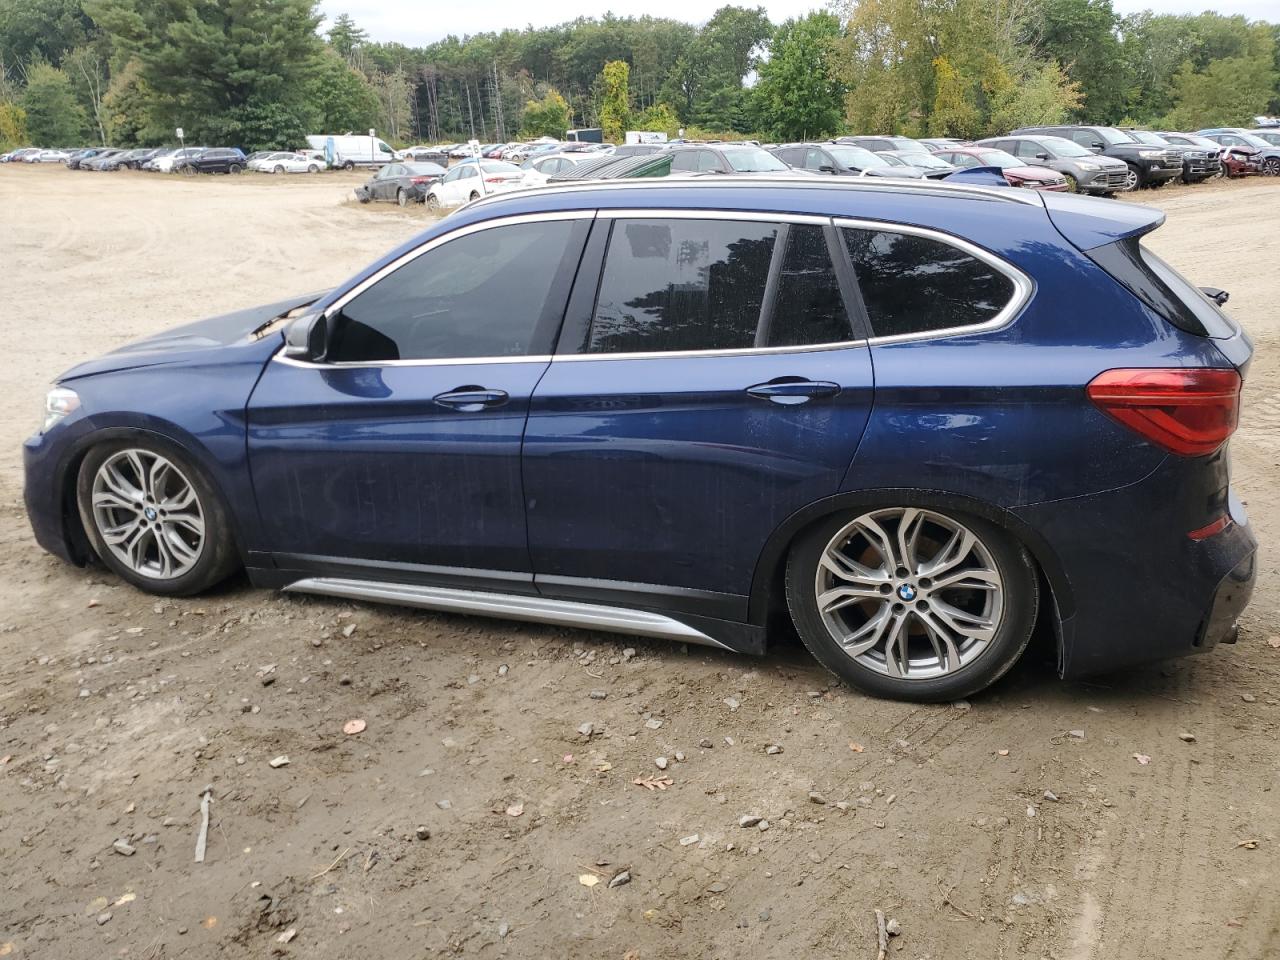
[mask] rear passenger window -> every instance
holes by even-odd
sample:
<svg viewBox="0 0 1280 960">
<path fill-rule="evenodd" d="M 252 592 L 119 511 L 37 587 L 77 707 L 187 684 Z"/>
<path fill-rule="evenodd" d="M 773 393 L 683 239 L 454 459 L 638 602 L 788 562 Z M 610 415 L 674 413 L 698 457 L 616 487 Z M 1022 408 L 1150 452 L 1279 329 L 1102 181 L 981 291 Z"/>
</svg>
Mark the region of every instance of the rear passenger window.
<svg viewBox="0 0 1280 960">
<path fill-rule="evenodd" d="M 917 334 L 981 324 L 994 318 L 1011 300 L 1016 289 L 1012 280 L 995 268 L 956 247 L 933 238 L 889 231 L 843 228 L 843 234 L 875 337 Z"/>
<path fill-rule="evenodd" d="M 776 224 L 750 221 L 634 219 L 614 222 L 589 338 L 588 352 L 593 354 L 753 348 L 778 228 Z"/>
<path fill-rule="evenodd" d="M 822 227 L 814 225 L 790 225 L 767 342 L 768 346 L 804 346 L 843 342 L 853 339 L 852 329 L 841 295 Z"/>
</svg>

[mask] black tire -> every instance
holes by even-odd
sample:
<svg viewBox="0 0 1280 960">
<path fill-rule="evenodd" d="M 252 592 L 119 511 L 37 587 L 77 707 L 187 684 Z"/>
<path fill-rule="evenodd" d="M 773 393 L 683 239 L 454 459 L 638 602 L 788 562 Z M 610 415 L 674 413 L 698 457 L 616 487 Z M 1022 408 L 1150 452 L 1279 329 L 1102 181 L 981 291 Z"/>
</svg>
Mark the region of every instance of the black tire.
<svg viewBox="0 0 1280 960">
<path fill-rule="evenodd" d="M 469 200 L 473 202 L 479 199 L 480 195 L 478 192 L 474 191 L 470 194 Z"/>
<path fill-rule="evenodd" d="M 320 166 L 313 164 L 308 166 L 308 173 L 314 174 L 318 174 L 320 171 Z"/>
<path fill-rule="evenodd" d="M 1125 189 L 1131 191 L 1140 189 L 1146 185 L 1146 179 L 1142 171 L 1136 165 L 1128 164 L 1128 177 Z"/>
<path fill-rule="evenodd" d="M 405 191 L 401 188 L 397 190 L 396 199 L 397 204 L 401 207 L 406 207 L 408 204 L 408 197 Z"/>
<path fill-rule="evenodd" d="M 800 535 L 790 548 L 785 575 L 787 605 L 802 642 L 818 662 L 856 688 L 872 696 L 919 702 L 944 702 L 965 698 L 991 685 L 1013 667 L 1029 643 L 1039 606 L 1039 583 L 1034 562 L 1026 549 L 1004 530 L 985 520 L 951 510 L 927 507 L 933 513 L 963 525 L 978 538 L 990 553 L 1005 589 L 1003 608 L 993 637 L 974 659 L 939 677 L 928 679 L 902 679 L 879 672 L 849 656 L 831 635 L 819 612 L 815 586 L 819 561 L 829 542 L 850 522 L 866 511 L 847 511 L 822 519 Z"/>
<path fill-rule="evenodd" d="M 1063 176 L 1066 182 L 1068 192 L 1073 193 L 1078 193 L 1080 192 L 1078 179 L 1074 175 L 1063 172 Z"/>
<path fill-rule="evenodd" d="M 285 169 L 282 165 L 278 164 L 273 168 L 273 173 L 277 175 L 281 175 L 285 173 Z"/>
<path fill-rule="evenodd" d="M 1280 158 L 1271 157 L 1264 162 L 1261 172 L 1265 175 L 1272 176 L 1280 176 Z"/>
<path fill-rule="evenodd" d="M 179 169 L 182 174 L 188 176 L 193 176 L 198 172 L 194 166 L 190 164 L 185 164 L 179 168 Z"/>
<path fill-rule="evenodd" d="M 243 168 L 240 164 L 231 164 L 228 172 L 231 174 L 238 174 L 242 172 Z"/>
<path fill-rule="evenodd" d="M 355 165 L 353 161 L 348 160 L 342 165 L 344 170 L 349 171 L 354 170 Z"/>
<path fill-rule="evenodd" d="M 371 202 L 371 198 L 367 192 L 357 192 L 357 197 L 358 201 L 362 204 L 367 204 Z"/>
<path fill-rule="evenodd" d="M 429 192 L 426 197 L 424 202 L 428 210 L 433 213 L 438 213 L 441 209 L 441 205 L 437 195 Z"/>
<path fill-rule="evenodd" d="M 194 461 L 176 444 L 152 435 L 144 435 L 133 439 L 112 440 L 93 447 L 83 459 L 76 481 L 76 500 L 84 530 L 97 555 L 105 566 L 134 586 L 149 593 L 170 596 L 188 596 L 204 591 L 225 579 L 242 564 L 234 539 L 229 514 L 221 496 Z M 195 493 L 204 519 L 204 541 L 198 558 L 190 569 L 181 575 L 167 579 L 149 577 L 136 571 L 116 557 L 108 547 L 94 515 L 92 504 L 94 479 L 100 467 L 113 455 L 131 448 L 164 457 L 186 477 Z"/>
</svg>

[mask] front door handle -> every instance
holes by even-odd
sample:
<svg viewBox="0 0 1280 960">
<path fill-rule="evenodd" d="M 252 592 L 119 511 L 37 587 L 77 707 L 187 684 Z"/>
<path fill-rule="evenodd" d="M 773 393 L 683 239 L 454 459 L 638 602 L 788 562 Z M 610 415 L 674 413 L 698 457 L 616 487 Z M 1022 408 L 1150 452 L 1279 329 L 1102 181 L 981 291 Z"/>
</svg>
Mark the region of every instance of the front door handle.
<svg viewBox="0 0 1280 960">
<path fill-rule="evenodd" d="M 805 403 L 812 399 L 831 397 L 839 393 L 841 388 L 839 384 L 827 381 L 813 381 L 797 377 L 779 377 L 767 382 L 748 387 L 746 391 L 749 395 L 781 405 L 796 405 Z"/>
<path fill-rule="evenodd" d="M 465 385 L 437 395 L 433 399 L 438 405 L 464 412 L 475 412 L 501 406 L 508 402 L 509 396 L 505 391 L 473 385 Z"/>
</svg>

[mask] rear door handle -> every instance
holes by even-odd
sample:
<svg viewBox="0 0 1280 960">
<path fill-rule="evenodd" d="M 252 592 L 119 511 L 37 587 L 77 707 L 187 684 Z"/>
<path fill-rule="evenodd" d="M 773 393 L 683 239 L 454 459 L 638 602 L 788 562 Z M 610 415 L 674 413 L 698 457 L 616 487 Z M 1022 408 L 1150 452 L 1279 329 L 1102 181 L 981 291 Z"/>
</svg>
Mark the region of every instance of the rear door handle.
<svg viewBox="0 0 1280 960">
<path fill-rule="evenodd" d="M 465 385 L 437 395 L 432 399 L 439 405 L 464 412 L 475 412 L 501 406 L 508 402 L 509 396 L 505 391 L 473 385 Z"/>
<path fill-rule="evenodd" d="M 746 391 L 749 395 L 781 405 L 796 405 L 805 403 L 812 399 L 832 397 L 839 393 L 841 388 L 839 384 L 827 381 L 812 381 L 797 377 L 779 377 L 767 382 L 748 387 Z"/>
</svg>

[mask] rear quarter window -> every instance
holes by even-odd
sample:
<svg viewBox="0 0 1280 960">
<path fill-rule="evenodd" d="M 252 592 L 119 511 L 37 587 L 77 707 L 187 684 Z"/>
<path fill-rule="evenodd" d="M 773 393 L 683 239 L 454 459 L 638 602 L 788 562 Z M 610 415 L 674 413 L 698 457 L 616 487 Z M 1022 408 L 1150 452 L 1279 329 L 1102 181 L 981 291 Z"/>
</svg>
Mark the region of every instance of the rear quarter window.
<svg viewBox="0 0 1280 960">
<path fill-rule="evenodd" d="M 841 230 L 858 282 L 874 337 L 916 336 L 981 325 L 997 319 L 1018 293 L 1013 279 L 985 261 L 943 240 L 911 233 L 846 227 Z"/>
</svg>

